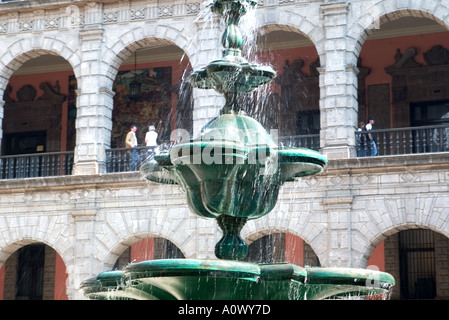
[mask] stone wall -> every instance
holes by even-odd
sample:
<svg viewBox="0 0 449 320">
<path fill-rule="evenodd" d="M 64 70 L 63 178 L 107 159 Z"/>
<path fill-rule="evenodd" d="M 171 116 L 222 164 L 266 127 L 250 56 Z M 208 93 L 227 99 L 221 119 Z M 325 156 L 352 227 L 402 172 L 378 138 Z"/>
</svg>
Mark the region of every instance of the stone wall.
<svg viewBox="0 0 449 320">
<path fill-rule="evenodd" d="M 81 281 L 112 267 L 118 257 L 130 244 L 145 237 L 158 236 L 168 239 L 178 246 L 186 257 L 213 258 L 214 246 L 221 234 L 214 221 L 194 217 L 189 211 L 184 194 L 175 186 L 158 185 L 145 181 L 136 173 L 104 174 L 105 150 L 110 145 L 113 99 L 112 84 L 121 64 L 139 48 L 169 43 L 177 45 L 187 54 L 194 70 L 220 56 L 218 44 L 221 33 L 198 32 L 205 26 L 205 20 L 197 17 L 204 4 L 190 1 L 68 1 L 53 0 L 44 2 L 28 1 L 0 3 L 0 92 L 4 93 L 10 77 L 29 59 L 48 53 L 61 56 L 72 66 L 78 84 L 75 161 L 74 176 L 1 181 L 0 190 L 0 266 L 19 248 L 29 243 L 42 242 L 54 249 L 63 259 L 69 275 L 67 293 L 71 299 L 82 298 L 78 288 Z M 273 1 L 261 2 L 256 14 L 259 27 L 292 30 L 307 36 L 315 46 L 321 62 L 320 77 L 321 150 L 330 160 L 329 167 L 322 175 L 288 183 L 282 189 L 278 203 L 271 214 L 247 224 L 241 234 L 250 242 L 270 232 L 290 232 L 303 238 L 317 254 L 322 265 L 365 267 L 368 259 L 377 244 L 399 231 L 408 228 L 430 228 L 447 238 L 449 234 L 449 179 L 447 154 L 430 154 L 406 156 L 370 158 L 353 158 L 355 142 L 354 131 L 357 126 L 357 60 L 363 43 L 370 33 L 382 23 L 406 16 L 431 18 L 447 28 L 449 24 L 449 0 L 425 1 L 367 0 L 339 1 L 317 0 Z M 195 107 L 194 112 L 195 132 L 218 113 L 222 98 L 210 91 L 194 90 Z M 0 123 L 4 120 L 3 101 L 0 108 Z"/>
<path fill-rule="evenodd" d="M 162 185 L 144 181 L 138 173 L 118 173 L 113 174 L 10 180 L 3 181 L 0 188 L 0 264 L 4 263 L 20 246 L 35 242 L 43 242 L 60 254 L 67 268 L 69 298 L 80 298 L 78 287 L 81 281 L 113 266 L 117 259 L 132 243 L 147 237 L 161 237 L 172 241 L 187 258 L 214 258 L 214 246 L 222 235 L 214 220 L 197 217 L 191 213 L 187 205 L 185 196 L 178 186 Z M 442 234 L 446 240 L 449 234 L 449 217 L 447 205 L 449 201 L 447 166 L 444 153 L 432 155 L 389 158 L 390 166 L 384 167 L 385 158 L 331 161 L 325 172 L 318 176 L 304 178 L 287 184 L 282 188 L 277 205 L 271 213 L 260 219 L 249 221 L 242 231 L 242 235 L 249 243 L 263 235 L 275 232 L 288 232 L 303 238 L 316 253 L 322 266 L 339 266 L 366 267 L 367 261 L 377 244 L 399 231 L 409 228 L 429 228 Z M 387 267 L 391 258 L 390 247 L 386 245 Z"/>
</svg>

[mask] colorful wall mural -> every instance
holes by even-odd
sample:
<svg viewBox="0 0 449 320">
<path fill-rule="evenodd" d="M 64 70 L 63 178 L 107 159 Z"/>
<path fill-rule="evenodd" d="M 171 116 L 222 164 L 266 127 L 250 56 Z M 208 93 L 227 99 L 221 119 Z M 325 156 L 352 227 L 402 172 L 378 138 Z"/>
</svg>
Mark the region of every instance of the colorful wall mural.
<svg viewBox="0 0 449 320">
<path fill-rule="evenodd" d="M 137 134 L 138 144 L 144 146 L 144 135 L 148 130 L 149 125 L 154 125 L 159 135 L 161 140 L 170 135 L 171 103 L 172 81 L 172 67 L 157 67 L 144 69 L 121 71 L 118 74 L 114 84 L 114 107 L 112 116 L 113 124 L 111 136 L 111 148 L 121 148 L 125 147 L 125 138 L 130 129 L 131 125 L 137 125 L 138 129 Z"/>
</svg>

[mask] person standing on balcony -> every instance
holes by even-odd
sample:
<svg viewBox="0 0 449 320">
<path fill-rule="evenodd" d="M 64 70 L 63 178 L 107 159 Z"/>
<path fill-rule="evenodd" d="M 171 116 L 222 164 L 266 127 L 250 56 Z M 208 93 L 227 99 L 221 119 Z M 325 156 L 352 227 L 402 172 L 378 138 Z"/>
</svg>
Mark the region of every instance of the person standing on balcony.
<svg viewBox="0 0 449 320">
<path fill-rule="evenodd" d="M 359 124 L 359 127 L 357 131 L 360 132 L 357 134 L 358 144 L 358 157 L 364 157 L 366 153 L 366 141 L 365 134 L 361 132 L 366 130 L 365 125 L 365 124 L 362 120 Z"/>
<path fill-rule="evenodd" d="M 131 153 L 131 157 L 130 170 L 132 171 L 136 170 L 136 164 L 141 161 L 140 160 L 140 156 L 136 148 L 138 145 L 138 143 L 136 135 L 137 127 L 136 125 L 132 125 L 130 131 L 127 135 L 125 140 L 125 144 L 127 148 L 132 148 Z"/>
<path fill-rule="evenodd" d="M 146 133 L 145 137 L 145 141 L 147 148 L 148 155 L 152 155 L 156 153 L 157 153 L 157 145 L 158 133 L 157 133 L 154 125 L 150 125 L 149 127 L 149 131 Z"/>
<path fill-rule="evenodd" d="M 368 133 L 367 135 L 368 141 L 367 140 L 368 145 L 367 156 L 376 156 L 377 154 L 377 146 L 375 141 L 374 136 L 372 133 Z M 373 117 L 369 117 L 368 120 L 368 122 L 365 127 L 366 130 L 369 131 L 373 130 L 373 127 L 375 120 Z"/>
</svg>

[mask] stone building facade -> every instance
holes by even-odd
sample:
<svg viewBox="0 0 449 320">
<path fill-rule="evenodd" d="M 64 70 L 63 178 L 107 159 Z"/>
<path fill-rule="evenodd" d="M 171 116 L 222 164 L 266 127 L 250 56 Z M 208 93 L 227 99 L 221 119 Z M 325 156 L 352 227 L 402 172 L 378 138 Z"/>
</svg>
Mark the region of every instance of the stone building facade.
<svg viewBox="0 0 449 320">
<path fill-rule="evenodd" d="M 218 39 L 221 35 L 200 16 L 206 4 L 193 1 L 124 1 L 104 0 L 100 1 L 4 1 L 0 3 L 0 92 L 5 92 L 11 76 L 29 60 L 44 54 L 59 56 L 69 62 L 77 81 L 76 141 L 73 174 L 66 176 L 0 180 L 0 265 L 4 264 L 21 247 L 36 242 L 48 245 L 61 256 L 67 271 L 66 291 L 69 299 L 83 299 L 79 286 L 80 282 L 112 267 L 125 249 L 138 240 L 150 237 L 162 237 L 174 243 L 187 258 L 214 258 L 214 246 L 222 234 L 214 221 L 196 217 L 189 211 L 185 196 L 177 186 L 161 185 L 146 181 L 136 172 L 106 173 L 106 149 L 110 148 L 114 91 L 113 84 L 120 66 L 140 48 L 172 44 L 181 49 L 188 58 L 194 70 L 221 56 Z M 249 222 L 241 233 L 248 242 L 274 232 L 282 232 L 297 235 L 310 245 L 323 266 L 354 267 L 367 267 L 368 261 L 377 245 L 401 231 L 411 229 L 429 229 L 439 234 L 438 247 L 445 254 L 436 262 L 439 273 L 437 297 L 449 297 L 449 273 L 447 261 L 449 238 L 449 158 L 448 152 L 384 156 L 364 158 L 356 157 L 356 131 L 360 112 L 359 75 L 361 71 L 358 60 L 365 40 L 385 23 L 410 17 L 423 18 L 436 22 L 443 30 L 449 30 L 449 1 L 389 0 L 363 1 L 300 0 L 288 1 L 269 0 L 260 2 L 255 13 L 258 28 L 269 31 L 293 31 L 307 37 L 316 49 L 320 60 L 319 75 L 320 151 L 328 157 L 329 165 L 321 175 L 286 183 L 283 187 L 276 207 L 268 216 Z M 223 99 L 212 91 L 194 89 L 193 134 L 217 114 Z M 391 262 L 391 272 L 396 276 L 395 254 L 387 254 L 397 242 L 385 242 L 386 270 Z M 1 129 L 5 127 L 6 118 L 0 106 Z"/>
</svg>

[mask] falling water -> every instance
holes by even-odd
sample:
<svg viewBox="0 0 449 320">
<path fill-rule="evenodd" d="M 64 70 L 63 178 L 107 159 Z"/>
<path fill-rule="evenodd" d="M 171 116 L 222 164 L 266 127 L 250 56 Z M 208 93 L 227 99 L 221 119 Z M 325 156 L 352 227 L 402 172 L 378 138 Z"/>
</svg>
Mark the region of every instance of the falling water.
<svg viewBox="0 0 449 320">
<path fill-rule="evenodd" d="M 225 297 L 229 299 L 281 299 L 324 298 L 350 292 L 356 292 L 362 283 L 349 282 L 365 278 L 366 274 L 354 275 L 359 271 L 353 270 L 343 272 L 333 268 L 323 269 L 303 268 L 287 263 L 256 263 L 238 262 L 246 256 L 247 246 L 238 234 L 248 219 L 257 219 L 271 211 L 276 202 L 280 185 L 298 175 L 312 175 L 321 173 L 328 160 L 317 152 L 299 148 L 286 150 L 277 150 L 257 121 L 236 111 L 241 107 L 255 115 L 253 105 L 265 94 L 253 93 L 244 95 L 238 102 L 234 96 L 268 82 L 276 75 L 273 70 L 248 63 L 240 56 L 240 36 L 235 24 L 242 12 L 239 4 L 231 12 L 222 40 L 226 57 L 218 61 L 213 61 L 204 69 L 194 73 L 192 84 L 204 89 L 214 88 L 226 97 L 225 111 L 215 120 L 208 124 L 205 130 L 237 129 L 253 130 L 264 135 L 266 144 L 236 139 L 232 151 L 233 157 L 241 156 L 240 144 L 253 145 L 258 148 L 266 148 L 272 157 L 275 153 L 281 155 L 274 177 L 262 174 L 260 168 L 270 166 L 267 162 L 257 164 L 249 162 L 242 166 L 235 163 L 216 163 L 212 167 L 205 161 L 193 164 L 187 159 L 193 153 L 183 154 L 182 145 L 172 146 L 170 153 L 155 158 L 154 164 L 143 168 L 147 179 L 163 183 L 177 182 L 184 185 L 192 211 L 202 217 L 216 219 L 225 236 L 217 244 L 215 253 L 219 260 L 169 259 L 150 261 L 129 265 L 123 273 L 133 281 L 130 286 L 138 290 L 150 290 L 152 294 L 179 298 L 212 299 Z M 201 42 L 194 38 L 201 52 L 203 43 L 207 46 L 205 39 L 217 39 L 217 19 L 209 12 L 201 12 L 196 21 L 204 26 L 200 32 Z M 253 23 L 242 28 L 249 33 L 244 36 L 246 55 L 252 57 L 255 52 L 254 39 L 256 27 Z M 232 141 L 224 138 L 206 140 L 207 144 L 221 149 L 224 142 Z M 240 24 L 255 22 L 255 12 L 250 7 Z M 222 0 L 213 7 L 213 11 L 229 10 L 230 0 Z M 194 140 L 186 144 L 202 151 L 205 147 Z M 179 99 L 183 103 L 187 86 L 181 85 Z M 150 288 L 139 287 L 139 278 L 152 284 Z M 226 122 L 228 118 L 238 118 L 238 125 Z M 346 292 L 340 284 L 346 282 L 350 289 Z M 249 151 L 241 152 L 249 160 Z M 153 285 L 156 290 L 164 291 L 156 293 L 152 291 Z M 89 291 L 89 280 L 84 288 Z M 271 252 L 276 254 L 276 248 L 272 247 Z M 257 149 L 249 147 L 252 153 Z M 243 5 L 249 5 L 247 1 L 243 1 Z"/>
<path fill-rule="evenodd" d="M 210 8 L 214 1 L 206 1 L 202 3 L 201 10 L 196 17 L 195 22 L 199 27 L 198 33 L 194 34 L 190 39 L 190 44 L 186 47 L 195 47 L 198 53 L 210 51 L 210 46 L 213 41 L 217 41 L 213 48 L 216 48 L 215 59 L 221 58 L 223 48 L 219 40 L 225 24 L 225 20 L 224 15 L 218 17 Z M 259 62 L 256 41 L 258 34 L 257 29 L 256 8 L 247 2 L 243 2 L 247 12 L 239 20 L 240 32 L 243 40 L 242 49 L 242 56 L 249 61 L 250 64 L 264 64 Z M 270 97 L 267 93 L 270 89 L 270 84 L 261 86 L 250 93 L 242 94 L 239 99 L 239 107 L 249 115 L 264 125 L 266 119 L 272 117 L 273 110 L 269 110 L 268 104 Z M 192 70 L 185 70 L 179 90 L 177 111 L 177 119 L 192 120 L 192 110 L 193 106 L 192 93 L 193 89 L 189 83 L 188 78 Z M 193 136 L 193 132 L 192 128 L 185 128 L 184 122 L 177 121 L 177 128 L 187 129 L 190 135 Z M 217 96 L 217 100 L 216 105 L 220 107 L 224 105 L 222 96 Z M 216 39 L 209 41 L 200 41 L 200 39 Z M 186 58 L 184 54 L 181 58 L 180 63 Z M 201 59 L 200 63 L 208 63 Z M 268 130 L 272 128 L 264 127 Z"/>
</svg>

